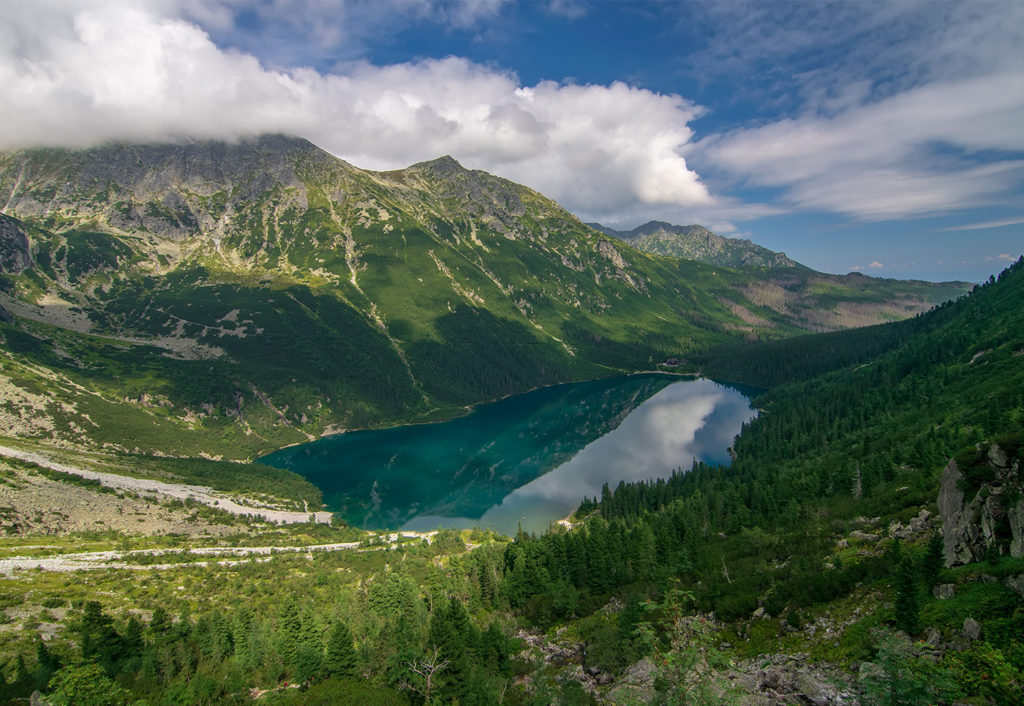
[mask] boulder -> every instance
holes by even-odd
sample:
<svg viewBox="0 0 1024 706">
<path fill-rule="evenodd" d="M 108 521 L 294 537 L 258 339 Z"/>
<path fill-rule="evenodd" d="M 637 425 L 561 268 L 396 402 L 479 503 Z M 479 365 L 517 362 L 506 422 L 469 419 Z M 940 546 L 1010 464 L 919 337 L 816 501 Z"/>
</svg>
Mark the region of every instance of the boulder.
<svg viewBox="0 0 1024 706">
<path fill-rule="evenodd" d="M 968 617 L 964 621 L 962 630 L 962 634 L 970 640 L 978 640 L 981 638 L 982 628 L 979 622 L 972 618 Z"/>
<path fill-rule="evenodd" d="M 940 647 L 942 643 L 942 633 L 934 627 L 930 627 L 926 629 L 924 639 L 925 643 L 935 648 Z"/>
<path fill-rule="evenodd" d="M 848 695 L 819 679 L 807 672 L 798 672 L 795 676 L 793 682 L 794 691 L 805 703 L 809 703 L 815 706 L 829 706 L 846 703 Z"/>
<path fill-rule="evenodd" d="M 932 593 L 935 598 L 942 600 L 946 600 L 954 597 L 955 593 L 955 584 L 939 584 L 932 589 Z"/>
<path fill-rule="evenodd" d="M 1020 574 L 1016 576 L 1011 576 L 1004 578 L 1003 583 L 1009 588 L 1022 597 L 1024 597 L 1024 574 Z"/>
<path fill-rule="evenodd" d="M 620 680 L 622 683 L 649 689 L 653 688 L 656 671 L 656 666 L 650 658 L 645 657 L 634 664 L 629 666 L 624 672 Z"/>
<path fill-rule="evenodd" d="M 872 533 L 868 533 L 858 530 L 854 530 L 849 535 L 850 539 L 865 541 L 877 541 L 880 537 L 880 535 Z"/>
</svg>

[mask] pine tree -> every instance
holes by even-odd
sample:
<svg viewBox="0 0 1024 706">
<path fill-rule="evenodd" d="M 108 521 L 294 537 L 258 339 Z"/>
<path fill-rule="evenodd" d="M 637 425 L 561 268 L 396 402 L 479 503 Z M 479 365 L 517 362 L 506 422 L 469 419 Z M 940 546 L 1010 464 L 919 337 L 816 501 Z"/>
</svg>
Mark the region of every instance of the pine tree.
<svg viewBox="0 0 1024 706">
<path fill-rule="evenodd" d="M 894 610 L 896 622 L 899 628 L 909 635 L 915 635 L 919 630 L 919 603 L 915 568 L 911 559 L 907 557 L 902 559 L 897 567 L 894 586 L 895 590 Z"/>
<path fill-rule="evenodd" d="M 16 659 L 13 679 L 14 683 L 21 685 L 27 685 L 31 680 L 31 675 L 28 670 L 23 655 L 19 653 Z"/>
<path fill-rule="evenodd" d="M 252 611 L 248 606 L 244 605 L 235 613 L 231 626 L 232 641 L 236 658 L 241 666 L 247 669 L 251 667 L 252 659 L 249 640 L 251 632 L 253 616 Z"/>
<path fill-rule="evenodd" d="M 478 566 L 478 581 L 480 589 L 481 600 L 485 606 L 493 606 L 495 595 L 496 590 L 493 569 L 490 563 L 485 559 L 480 559 Z"/>
<path fill-rule="evenodd" d="M 213 614 L 211 622 L 211 634 L 210 638 L 213 646 L 213 653 L 217 660 L 221 660 L 233 650 L 231 627 L 227 619 L 222 612 L 218 611 Z"/>
<path fill-rule="evenodd" d="M 144 628 L 141 622 L 135 616 L 131 616 L 128 621 L 125 627 L 124 636 L 125 643 L 127 648 L 130 653 L 137 654 L 144 642 L 143 637 Z"/>
<path fill-rule="evenodd" d="M 36 672 L 37 682 L 44 684 L 49 681 L 50 676 L 61 667 L 60 661 L 56 657 L 48 648 L 46 644 L 41 638 L 37 638 L 36 650 L 37 664 L 37 670 Z"/>
<path fill-rule="evenodd" d="M 438 648 L 441 655 L 448 663 L 439 684 L 440 691 L 448 700 L 460 700 L 466 695 L 472 664 L 470 651 L 475 649 L 477 642 L 475 630 L 463 605 L 454 595 L 449 600 L 447 605 L 434 612 L 431 617 L 428 635 L 428 645 Z"/>
<path fill-rule="evenodd" d="M 154 637 L 158 637 L 163 635 L 169 630 L 171 623 L 167 612 L 162 606 L 158 606 L 153 612 L 149 625 L 149 629 Z"/>
<path fill-rule="evenodd" d="M 336 677 L 348 677 L 356 675 L 358 657 L 353 642 L 351 633 L 347 625 L 341 621 L 337 621 L 332 627 L 328 640 L 323 661 L 323 671 L 326 675 Z"/>
<path fill-rule="evenodd" d="M 944 544 L 942 536 L 938 532 L 934 532 L 930 538 L 923 561 L 922 570 L 927 586 L 932 587 L 937 583 L 938 577 L 944 566 Z"/>
<path fill-rule="evenodd" d="M 297 660 L 302 630 L 298 609 L 293 598 L 289 596 L 285 601 L 279 616 L 277 636 L 278 640 L 277 650 L 289 670 L 293 669 Z"/>
</svg>

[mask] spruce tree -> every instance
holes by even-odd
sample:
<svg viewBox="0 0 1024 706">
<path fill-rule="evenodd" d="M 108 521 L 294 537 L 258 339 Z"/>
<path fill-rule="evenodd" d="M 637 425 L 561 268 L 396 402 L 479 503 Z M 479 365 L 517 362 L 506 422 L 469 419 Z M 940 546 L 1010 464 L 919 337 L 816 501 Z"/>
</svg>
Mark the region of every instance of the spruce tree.
<svg viewBox="0 0 1024 706">
<path fill-rule="evenodd" d="M 480 559 L 478 565 L 478 581 L 480 590 L 481 600 L 485 606 L 492 606 L 494 602 L 496 588 L 495 583 L 493 569 L 489 562 L 484 559 Z"/>
<path fill-rule="evenodd" d="M 323 671 L 327 676 L 340 677 L 350 677 L 357 675 L 357 665 L 358 657 L 353 642 L 351 633 L 347 625 L 343 621 L 338 621 L 333 625 L 329 635 L 323 660 Z"/>
<path fill-rule="evenodd" d="M 469 677 L 472 667 L 470 649 L 475 649 L 478 641 L 474 628 L 464 607 L 457 597 L 451 597 L 446 606 L 441 607 L 432 614 L 428 634 L 428 645 L 439 649 L 441 657 L 448 661 L 445 671 L 438 683 L 442 694 L 448 700 L 461 700 L 467 694 Z"/>
<path fill-rule="evenodd" d="M 37 638 L 36 651 L 38 668 L 46 671 L 51 674 L 61 667 L 60 662 L 48 648 L 46 644 L 41 638 Z M 48 678 L 43 681 L 48 681 Z"/>
<path fill-rule="evenodd" d="M 253 617 L 252 610 L 247 606 L 243 604 L 235 614 L 231 626 L 231 635 L 236 659 L 243 668 L 247 669 L 251 667 L 252 659 L 249 642 L 252 626 Z"/>
<path fill-rule="evenodd" d="M 36 666 L 32 673 L 33 685 L 35 689 L 43 689 L 46 685 L 51 677 L 61 666 L 59 661 L 49 650 L 41 638 L 37 636 L 36 643 Z"/>
<path fill-rule="evenodd" d="M 153 612 L 149 625 L 150 632 L 155 637 L 159 637 L 165 634 L 171 628 L 171 622 L 167 612 L 162 606 L 158 606 Z"/>
<path fill-rule="evenodd" d="M 233 651 L 231 628 L 230 624 L 225 616 L 222 612 L 218 611 L 213 614 L 211 622 L 211 639 L 216 659 L 221 660 Z"/>
<path fill-rule="evenodd" d="M 944 567 L 944 544 L 942 536 L 938 532 L 934 532 L 930 538 L 927 547 L 925 556 L 923 561 L 922 572 L 928 587 L 932 587 L 937 583 L 939 574 Z"/>
<path fill-rule="evenodd" d="M 17 684 L 23 686 L 29 684 L 31 681 L 31 675 L 28 670 L 23 655 L 19 653 L 16 657 L 13 681 Z"/>
<path fill-rule="evenodd" d="M 144 628 L 142 624 L 135 616 L 131 616 L 126 624 L 124 634 L 124 639 L 127 650 L 132 654 L 137 654 L 144 644 L 143 634 Z"/>
<path fill-rule="evenodd" d="M 297 660 L 302 630 L 298 609 L 293 598 L 287 597 L 279 615 L 277 637 L 277 650 L 288 669 L 293 671 Z"/>
<path fill-rule="evenodd" d="M 899 628 L 909 635 L 915 635 L 919 630 L 919 604 L 915 568 L 911 559 L 907 557 L 902 559 L 897 567 L 894 586 L 895 590 L 894 610 L 896 622 Z"/>
</svg>

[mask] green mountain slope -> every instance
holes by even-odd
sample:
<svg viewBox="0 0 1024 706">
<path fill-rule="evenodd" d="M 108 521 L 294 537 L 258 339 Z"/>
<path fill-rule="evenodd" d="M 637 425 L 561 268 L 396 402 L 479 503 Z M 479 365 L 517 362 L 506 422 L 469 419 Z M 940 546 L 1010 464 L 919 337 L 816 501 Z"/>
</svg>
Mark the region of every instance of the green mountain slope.
<svg viewBox="0 0 1024 706">
<path fill-rule="evenodd" d="M 5 426 L 25 436 L 179 454 L 191 449 L 236 458 L 309 438 L 331 429 L 433 419 L 459 413 L 465 406 L 547 384 L 651 366 L 670 357 L 686 358 L 733 340 L 774 338 L 910 316 L 962 291 L 961 286 L 835 278 L 795 267 L 764 273 L 644 254 L 589 228 L 558 205 L 531 190 L 443 158 L 386 174 L 362 171 L 297 138 L 267 136 L 234 144 L 202 142 L 179 145 L 112 145 L 83 151 L 31 150 L 0 156 L 0 194 L 5 194 L 0 230 L 0 303 L 10 321 L 3 334 Z"/>
</svg>

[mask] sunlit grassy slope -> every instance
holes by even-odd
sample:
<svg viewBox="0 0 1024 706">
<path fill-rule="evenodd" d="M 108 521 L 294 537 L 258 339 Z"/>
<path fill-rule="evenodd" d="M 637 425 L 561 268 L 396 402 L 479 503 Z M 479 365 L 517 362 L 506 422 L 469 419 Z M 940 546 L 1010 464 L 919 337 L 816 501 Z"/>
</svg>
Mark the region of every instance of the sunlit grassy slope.
<svg viewBox="0 0 1024 706">
<path fill-rule="evenodd" d="M 547 384 L 652 367 L 668 358 L 688 360 L 733 341 L 769 339 L 905 317 L 963 291 L 963 284 L 938 285 L 822 275 L 803 268 L 729 268 L 642 253 L 589 227 L 537 192 L 443 158 L 387 174 L 362 171 L 299 139 L 269 136 L 238 144 L 114 145 L 84 151 L 34 150 L 0 156 L 0 193 L 10 194 L 0 225 L 0 302 L 12 315 L 3 327 L 4 408 L 22 435 L 133 450 L 243 458 L 329 430 L 445 418 L 470 405 Z"/>
</svg>

